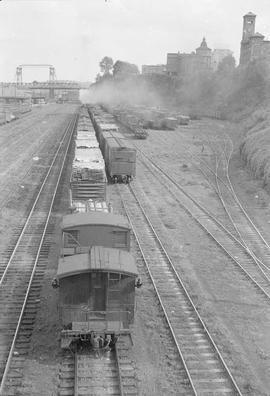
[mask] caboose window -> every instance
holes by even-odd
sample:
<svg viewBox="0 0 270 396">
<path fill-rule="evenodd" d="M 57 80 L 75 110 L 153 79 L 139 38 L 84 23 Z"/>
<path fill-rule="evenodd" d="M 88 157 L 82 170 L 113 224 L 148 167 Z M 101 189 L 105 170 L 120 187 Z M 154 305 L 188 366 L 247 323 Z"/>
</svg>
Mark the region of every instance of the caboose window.
<svg viewBox="0 0 270 396">
<path fill-rule="evenodd" d="M 114 247 L 117 248 L 122 248 L 127 246 L 127 235 L 126 231 L 113 231 L 114 243 Z"/>
<path fill-rule="evenodd" d="M 78 240 L 79 238 L 79 231 L 77 230 L 71 230 L 65 233 L 66 237 L 67 244 L 70 246 L 78 246 L 79 244 Z"/>
<path fill-rule="evenodd" d="M 119 280 L 120 278 L 120 274 L 118 273 L 109 273 L 109 279 L 112 280 Z"/>
<path fill-rule="evenodd" d="M 115 273 L 109 273 L 109 287 L 110 289 L 114 289 L 119 287 L 120 277 L 121 279 L 121 274 Z"/>
</svg>

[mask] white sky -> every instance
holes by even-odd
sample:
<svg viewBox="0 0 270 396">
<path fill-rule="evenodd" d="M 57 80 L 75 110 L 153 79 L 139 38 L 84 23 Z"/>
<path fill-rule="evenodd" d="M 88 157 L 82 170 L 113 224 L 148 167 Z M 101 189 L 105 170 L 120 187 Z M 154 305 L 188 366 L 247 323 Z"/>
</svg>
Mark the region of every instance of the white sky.
<svg viewBox="0 0 270 396">
<path fill-rule="evenodd" d="M 166 52 L 191 52 L 199 46 L 204 35 L 210 48 L 228 48 L 232 50 L 238 63 L 240 43 L 242 32 L 242 16 L 252 10 L 257 16 L 255 29 L 270 39 L 270 0 L 101 0 L 1 0 L 0 7 L 0 81 L 15 81 L 16 66 L 23 63 L 48 63 L 55 66 L 58 79 L 71 79 L 85 81 L 94 79 L 99 70 L 99 62 L 103 56 L 111 56 L 115 62 L 117 59 L 129 61 L 138 65 L 147 64 L 166 63 Z M 23 74 L 24 81 L 43 80 L 48 79 L 48 71 L 26 70 Z"/>
</svg>

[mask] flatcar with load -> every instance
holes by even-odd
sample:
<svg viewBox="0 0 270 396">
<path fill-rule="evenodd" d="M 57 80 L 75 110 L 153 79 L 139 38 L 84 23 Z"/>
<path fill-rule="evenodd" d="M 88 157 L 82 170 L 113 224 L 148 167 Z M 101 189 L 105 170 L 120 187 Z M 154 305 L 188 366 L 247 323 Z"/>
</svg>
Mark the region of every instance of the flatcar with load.
<svg viewBox="0 0 270 396">
<path fill-rule="evenodd" d="M 68 348 L 72 342 L 81 339 L 81 337 L 89 335 L 93 332 L 100 334 L 98 335 L 129 333 L 134 320 L 136 278 L 138 274 L 133 256 L 128 252 L 122 250 L 103 247 L 94 245 L 88 253 L 69 256 L 59 259 L 57 278 L 60 290 L 60 295 L 59 310 L 62 327 L 61 336 L 61 348 Z"/>
<path fill-rule="evenodd" d="M 90 199 L 106 200 L 106 190 L 107 180 L 104 160 L 96 136 L 96 135 L 90 118 L 87 109 L 82 107 L 77 126 L 77 134 L 75 144 L 75 152 L 70 181 L 71 198 L 72 202 L 76 200 L 80 201 Z"/>
<path fill-rule="evenodd" d="M 72 201 L 72 196 L 70 196 L 70 212 L 73 213 L 79 213 L 94 212 L 104 212 L 106 213 L 114 211 L 112 209 L 111 203 L 109 203 L 108 206 L 106 201 L 89 199 L 80 201 Z"/>
</svg>

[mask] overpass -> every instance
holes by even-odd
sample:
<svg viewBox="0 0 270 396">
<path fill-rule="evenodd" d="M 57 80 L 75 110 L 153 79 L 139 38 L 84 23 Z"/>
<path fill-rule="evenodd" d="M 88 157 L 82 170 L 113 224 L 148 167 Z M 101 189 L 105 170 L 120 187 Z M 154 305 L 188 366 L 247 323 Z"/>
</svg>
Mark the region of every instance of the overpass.
<svg viewBox="0 0 270 396">
<path fill-rule="evenodd" d="M 17 85 L 22 85 L 23 81 L 22 77 L 23 75 L 22 73 L 23 69 L 28 68 L 45 68 L 49 69 L 49 81 L 54 81 L 56 78 L 56 73 L 55 68 L 53 65 L 49 64 L 22 64 L 16 67 L 16 77 Z"/>
<path fill-rule="evenodd" d="M 75 91 L 73 92 L 79 91 L 81 87 L 79 83 L 75 81 L 63 80 L 56 80 L 56 71 L 54 66 L 50 64 L 22 64 L 16 67 L 16 84 L 18 88 L 23 89 L 30 90 L 34 93 L 38 91 L 44 91 L 49 90 L 49 98 L 55 98 L 55 91 L 58 91 L 58 94 L 61 94 L 67 91 Z M 23 83 L 23 68 L 47 68 L 49 71 L 49 80 L 44 82 L 35 81 L 31 83 Z"/>
<path fill-rule="evenodd" d="M 75 81 L 65 80 L 53 80 L 55 81 L 39 82 L 35 81 L 31 83 L 26 83 L 20 84 L 20 87 L 27 89 L 33 90 L 44 89 L 72 90 L 81 89 L 80 83 Z"/>
</svg>

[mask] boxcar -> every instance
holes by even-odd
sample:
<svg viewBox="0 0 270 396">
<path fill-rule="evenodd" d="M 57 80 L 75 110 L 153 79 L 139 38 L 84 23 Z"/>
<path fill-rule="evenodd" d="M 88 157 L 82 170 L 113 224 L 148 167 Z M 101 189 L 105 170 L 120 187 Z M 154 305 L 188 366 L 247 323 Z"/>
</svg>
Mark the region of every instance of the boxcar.
<svg viewBox="0 0 270 396">
<path fill-rule="evenodd" d="M 106 138 L 105 141 L 105 149 L 103 153 L 109 177 L 116 182 L 119 181 L 128 181 L 134 177 L 136 173 L 136 149 L 129 146 L 125 139 L 113 138 Z"/>
<path fill-rule="evenodd" d="M 122 134 L 120 132 L 116 132 L 112 130 L 105 130 L 107 131 L 102 131 L 99 136 L 99 139 L 100 147 L 104 157 L 105 157 L 105 144 L 107 139 L 114 138 L 122 139 L 124 138 Z"/>
<path fill-rule="evenodd" d="M 57 277 L 60 290 L 60 295 L 59 310 L 62 327 L 61 338 L 61 348 L 67 348 L 73 340 L 79 339 L 82 334 L 88 334 L 92 331 L 102 334 L 117 334 L 130 332 L 130 326 L 134 321 L 135 297 L 135 280 L 137 276 L 137 270 L 133 256 L 128 252 L 116 249 L 107 248 L 99 246 L 94 246 L 89 253 L 70 256 L 59 259 Z"/>
<path fill-rule="evenodd" d="M 112 213 L 100 212 L 90 212 L 86 213 L 76 213 L 65 215 L 62 221 L 61 227 L 63 235 L 62 242 L 62 248 L 61 252 L 63 256 L 86 252 L 91 246 L 98 245 L 107 247 L 118 248 L 129 251 L 130 249 L 130 227 L 128 221 L 124 216 Z"/>
<path fill-rule="evenodd" d="M 101 135 L 105 132 L 109 132 L 107 131 L 115 132 L 115 133 L 119 132 L 119 129 L 115 124 L 111 123 L 106 123 L 103 119 L 97 122 L 96 130 L 97 132 L 97 137 L 100 143 Z"/>
</svg>

